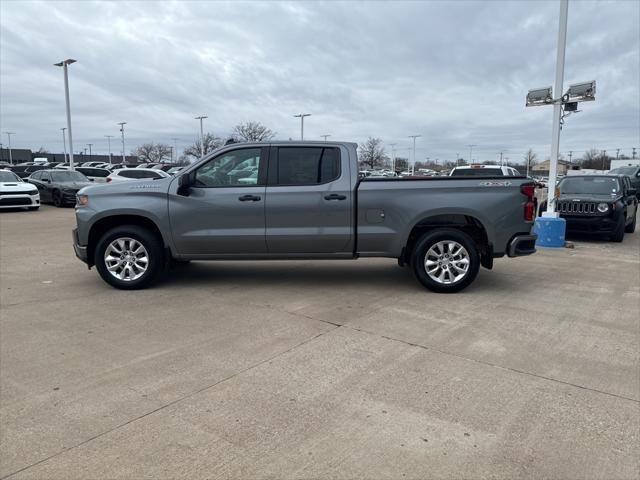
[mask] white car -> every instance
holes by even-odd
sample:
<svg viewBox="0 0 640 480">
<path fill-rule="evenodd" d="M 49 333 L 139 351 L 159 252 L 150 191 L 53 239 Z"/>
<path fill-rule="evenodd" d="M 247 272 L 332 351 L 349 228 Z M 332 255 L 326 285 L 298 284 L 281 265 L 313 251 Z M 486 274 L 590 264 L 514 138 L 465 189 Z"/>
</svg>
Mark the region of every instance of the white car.
<svg viewBox="0 0 640 480">
<path fill-rule="evenodd" d="M 25 182 L 13 172 L 8 170 L 0 170 L 0 209 L 9 208 L 25 207 L 29 210 L 37 210 L 40 205 L 40 198 L 38 190 L 36 186 L 30 183 Z"/>
<path fill-rule="evenodd" d="M 508 166 L 475 164 L 471 165 L 459 166 L 452 169 L 449 176 L 502 176 L 506 177 L 511 176 L 523 176 L 516 169 Z"/>
<path fill-rule="evenodd" d="M 172 176 L 161 170 L 146 168 L 125 168 L 115 170 L 105 178 L 107 183 L 136 180 L 155 180 Z"/>
</svg>

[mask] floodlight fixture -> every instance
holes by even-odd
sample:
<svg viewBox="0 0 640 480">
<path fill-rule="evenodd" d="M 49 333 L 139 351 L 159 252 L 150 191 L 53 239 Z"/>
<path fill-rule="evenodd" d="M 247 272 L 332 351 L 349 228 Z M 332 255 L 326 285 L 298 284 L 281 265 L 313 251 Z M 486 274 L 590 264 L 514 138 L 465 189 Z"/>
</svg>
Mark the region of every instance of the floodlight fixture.
<svg viewBox="0 0 640 480">
<path fill-rule="evenodd" d="M 539 106 L 551 104 L 553 103 L 552 87 L 550 86 L 548 87 L 529 90 L 526 99 L 526 107 L 535 106 Z"/>
<path fill-rule="evenodd" d="M 595 79 L 594 81 L 584 82 L 576 84 L 571 85 L 568 90 L 563 97 L 563 103 L 573 102 L 590 101 L 595 101 L 596 83 Z"/>
</svg>

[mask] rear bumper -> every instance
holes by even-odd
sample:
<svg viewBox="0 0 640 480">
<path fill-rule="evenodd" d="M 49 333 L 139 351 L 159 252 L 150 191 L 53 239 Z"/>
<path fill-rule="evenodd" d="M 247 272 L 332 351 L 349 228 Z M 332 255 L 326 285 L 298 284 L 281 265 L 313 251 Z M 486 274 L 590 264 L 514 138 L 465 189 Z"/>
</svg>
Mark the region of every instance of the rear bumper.
<svg viewBox="0 0 640 480">
<path fill-rule="evenodd" d="M 508 245 L 507 252 L 508 256 L 511 257 L 525 256 L 530 255 L 536 252 L 535 244 L 537 239 L 537 235 L 533 234 L 524 234 L 520 235 L 517 235 L 512 238 Z"/>
<path fill-rule="evenodd" d="M 73 245 L 75 254 L 80 260 L 89 265 L 88 261 L 87 246 L 81 246 L 78 241 L 77 228 L 72 230 L 73 241 Z"/>
</svg>

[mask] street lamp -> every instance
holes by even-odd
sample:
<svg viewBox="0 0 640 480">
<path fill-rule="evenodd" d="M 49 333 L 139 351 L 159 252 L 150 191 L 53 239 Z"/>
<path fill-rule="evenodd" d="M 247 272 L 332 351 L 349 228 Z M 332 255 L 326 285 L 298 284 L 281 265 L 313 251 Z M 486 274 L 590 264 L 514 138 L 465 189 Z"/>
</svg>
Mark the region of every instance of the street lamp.
<svg viewBox="0 0 640 480">
<path fill-rule="evenodd" d="M 470 145 L 465 145 L 470 148 L 469 162 L 470 166 L 473 162 L 472 159 L 472 153 L 473 147 L 478 146 L 477 144 L 468 144 Z"/>
<path fill-rule="evenodd" d="M 391 159 L 392 171 L 394 172 L 396 171 L 395 166 L 395 145 L 396 147 L 397 143 L 390 143 L 391 151 Z"/>
<path fill-rule="evenodd" d="M 311 114 L 306 113 L 303 113 L 299 114 L 293 115 L 293 117 L 302 119 L 301 120 L 301 141 L 304 140 L 304 118 L 308 116 L 311 116 Z"/>
<path fill-rule="evenodd" d="M 70 110 L 69 90 L 68 81 L 68 65 L 72 64 L 77 61 L 73 59 L 67 59 L 53 65 L 56 66 L 63 67 L 64 80 L 65 94 L 66 112 L 67 120 L 67 125 L 69 140 L 69 165 L 71 170 L 74 170 L 73 148 L 72 139 L 71 117 Z"/>
<path fill-rule="evenodd" d="M 3 132 L 7 135 L 8 139 L 9 158 L 9 163 L 12 164 L 13 164 L 12 158 L 11 139 L 11 135 L 15 134 L 15 132 Z"/>
<path fill-rule="evenodd" d="M 89 149 L 89 159 L 91 162 L 92 152 L 92 146 L 93 144 L 91 143 L 86 144 L 88 145 Z"/>
<path fill-rule="evenodd" d="M 325 142 L 326 142 L 328 137 L 332 136 L 329 134 L 324 134 L 326 135 L 321 135 L 321 138 L 322 136 Z"/>
<path fill-rule="evenodd" d="M 413 159 L 411 172 L 412 176 L 415 172 L 416 150 L 416 138 L 418 138 L 422 136 L 420 135 L 411 135 L 407 137 L 413 139 Z"/>
<path fill-rule="evenodd" d="M 201 160 L 204 156 L 204 145 L 203 124 L 203 119 L 209 118 L 206 116 L 202 115 L 194 118 L 200 121 L 200 129 L 201 149 L 200 147 L 201 153 Z"/>
<path fill-rule="evenodd" d="M 109 159 L 109 163 L 111 166 L 112 162 L 111 143 L 111 138 L 113 138 L 113 135 L 105 135 L 105 136 L 108 140 L 108 145 Z"/>
<path fill-rule="evenodd" d="M 119 122 L 118 125 L 120 125 L 121 138 L 122 146 L 122 159 L 124 165 L 126 163 L 125 152 L 125 146 L 124 125 L 128 124 L 126 123 L 128 122 Z"/>
<path fill-rule="evenodd" d="M 174 146 L 172 152 L 172 162 L 174 161 L 173 158 L 173 152 L 175 152 L 176 160 L 177 162 L 177 152 L 178 154 L 177 145 L 177 138 L 172 138 L 172 139 L 174 142 Z"/>
</svg>

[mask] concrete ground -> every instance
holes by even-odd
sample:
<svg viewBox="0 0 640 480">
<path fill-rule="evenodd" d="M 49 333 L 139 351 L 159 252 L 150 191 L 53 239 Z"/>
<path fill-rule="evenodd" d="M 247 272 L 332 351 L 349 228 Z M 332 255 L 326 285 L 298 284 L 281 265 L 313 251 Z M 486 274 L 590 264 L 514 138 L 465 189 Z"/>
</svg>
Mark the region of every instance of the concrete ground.
<svg viewBox="0 0 640 480">
<path fill-rule="evenodd" d="M 72 256 L 71 235 L 74 210 L 44 207 L 38 212 L 0 212 L 0 478 L 376 478 L 570 478 L 637 479 L 640 473 L 640 319 L 640 234 L 629 235 L 621 245 L 593 239 L 577 239 L 574 249 L 544 250 L 529 258 L 497 260 L 493 271 L 482 270 L 476 282 L 462 293 L 448 296 L 429 293 L 392 260 L 372 259 L 358 261 L 193 263 L 174 272 L 172 279 L 146 291 L 124 292 L 111 288 Z"/>
</svg>

